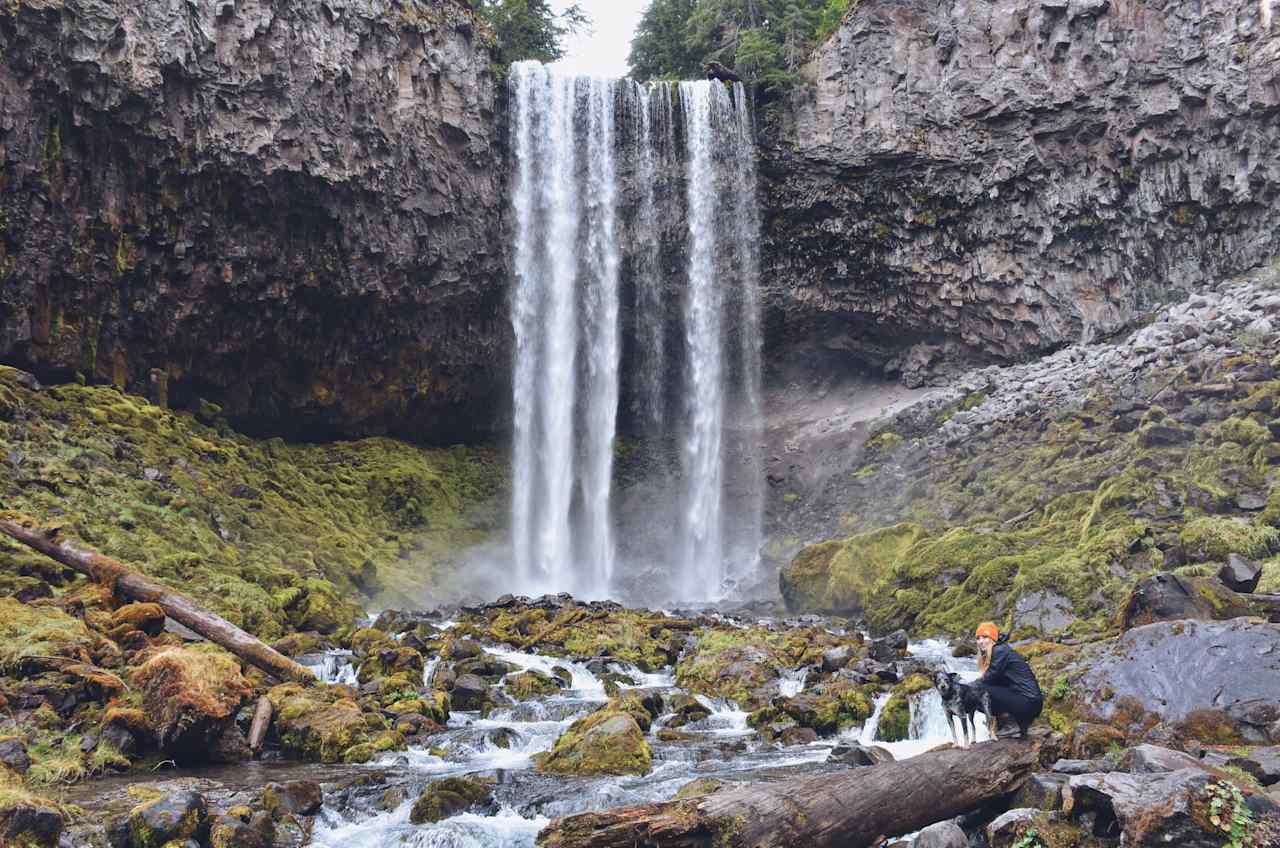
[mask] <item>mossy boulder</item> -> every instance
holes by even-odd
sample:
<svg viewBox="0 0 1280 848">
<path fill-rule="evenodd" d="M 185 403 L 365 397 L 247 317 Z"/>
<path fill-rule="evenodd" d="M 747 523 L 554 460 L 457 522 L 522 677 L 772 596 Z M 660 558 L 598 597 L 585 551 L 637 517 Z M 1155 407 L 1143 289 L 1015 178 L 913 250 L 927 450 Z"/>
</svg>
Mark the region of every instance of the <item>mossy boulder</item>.
<svg viewBox="0 0 1280 848">
<path fill-rule="evenodd" d="M 863 724 L 871 715 L 873 710 L 872 700 L 865 689 L 848 680 L 838 678 L 830 682 L 821 685 L 814 690 L 814 719 L 810 726 L 821 735 L 830 735 L 851 726 Z"/>
<path fill-rule="evenodd" d="M 123 630 L 139 630 L 150 636 L 157 636 L 163 631 L 165 622 L 165 613 L 159 605 L 154 603 L 131 603 L 120 607 L 111 614 L 111 621 L 115 632 L 119 633 Z"/>
<path fill-rule="evenodd" d="M 233 720 L 242 703 L 252 694 L 252 687 L 242 674 L 237 659 L 220 649 L 169 647 L 155 652 L 130 675 L 134 686 L 141 690 L 143 706 L 158 745 L 164 753 L 180 761 L 200 761 L 215 741 Z"/>
<path fill-rule="evenodd" d="M 187 840 L 202 841 L 208 830 L 208 813 L 205 799 L 199 793 L 192 791 L 176 791 L 166 793 L 155 799 L 135 807 L 129 814 L 128 827 L 131 843 L 136 848 L 163 848 L 172 844 L 183 845 Z"/>
<path fill-rule="evenodd" d="M 274 707 L 277 732 L 284 750 L 309 760 L 328 763 L 366 761 L 382 751 L 403 747 L 403 738 L 395 734 L 386 734 L 381 713 L 366 713 L 354 699 L 352 691 L 346 687 L 289 683 L 274 687 L 267 693 Z"/>
<path fill-rule="evenodd" d="M 1202 516 L 1187 523 L 1181 532 L 1180 540 L 1187 557 L 1194 562 L 1225 562 L 1230 554 L 1237 554 L 1248 559 L 1263 559 L 1270 555 L 1274 549 L 1280 549 L 1280 529 L 1254 523 L 1246 519 L 1223 516 Z"/>
<path fill-rule="evenodd" d="M 410 812 L 410 821 L 414 824 L 434 823 L 461 813 L 487 807 L 493 804 L 493 788 L 489 781 L 473 777 L 452 777 L 432 783 L 415 802 Z"/>
<path fill-rule="evenodd" d="M 0 845 L 22 848 L 54 848 L 58 845 L 65 823 L 63 811 L 57 804 L 30 791 L 17 776 L 0 767 Z"/>
<path fill-rule="evenodd" d="M 728 699 L 745 708 L 753 709 L 765 705 L 773 694 L 765 687 L 779 680 L 786 663 L 775 648 L 773 635 L 756 629 L 734 630 L 708 629 L 700 634 L 694 648 L 683 656 L 676 667 L 676 678 L 678 685 L 690 692 Z"/>
<path fill-rule="evenodd" d="M 537 770 L 547 773 L 581 775 L 641 775 L 649 772 L 652 762 L 652 752 L 636 719 L 628 712 L 605 707 L 575 722 L 561 735 L 549 753 L 536 756 Z"/>
<path fill-rule="evenodd" d="M 803 666 L 820 665 L 824 653 L 832 648 L 844 646 L 861 648 L 861 638 L 857 636 L 835 636 L 823 628 L 808 627 L 777 630 L 764 627 L 734 627 L 716 626 L 701 628 L 695 632 L 692 645 L 684 652 L 675 668 L 677 684 L 691 693 L 729 699 L 745 709 L 754 710 L 766 705 L 778 692 L 782 671 Z"/>
<path fill-rule="evenodd" d="M 861 612 L 883 577 L 904 553 L 924 532 L 919 525 L 904 523 L 856 535 L 844 540 L 824 542 L 804 548 L 779 574 L 781 592 L 789 608 L 795 610 L 830 612 Z"/>
<path fill-rule="evenodd" d="M 667 723 L 666 727 L 677 728 L 707 718 L 712 712 L 700 701 L 684 692 L 678 692 L 672 694 L 667 700 L 666 706 L 673 716 Z"/>
<path fill-rule="evenodd" d="M 555 694 L 562 688 L 560 682 L 546 673 L 536 670 L 531 670 L 508 676 L 504 682 L 505 691 L 518 701 L 522 701 Z"/>
<path fill-rule="evenodd" d="M 361 683 L 368 683 L 382 677 L 405 672 L 416 675 L 420 680 L 425 664 L 422 655 L 414 649 L 400 646 L 394 643 L 381 643 L 375 645 L 359 668 L 358 678 Z"/>
<path fill-rule="evenodd" d="M 99 635 L 89 630 L 81 620 L 71 616 L 49 603 L 24 604 L 11 598 L 0 597 L 0 672 L 15 674 L 33 673 L 49 668 L 61 668 L 60 658 L 91 664 L 94 651 L 103 640 Z"/>
</svg>

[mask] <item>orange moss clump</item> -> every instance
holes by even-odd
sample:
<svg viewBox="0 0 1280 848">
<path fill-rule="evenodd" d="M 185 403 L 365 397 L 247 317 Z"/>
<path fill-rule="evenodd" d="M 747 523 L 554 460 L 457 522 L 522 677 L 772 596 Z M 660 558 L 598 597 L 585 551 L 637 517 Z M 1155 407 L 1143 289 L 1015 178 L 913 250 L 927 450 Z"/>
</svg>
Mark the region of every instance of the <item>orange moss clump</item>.
<svg viewBox="0 0 1280 848">
<path fill-rule="evenodd" d="M 1218 745 L 1232 745 L 1239 744 L 1243 741 L 1233 722 L 1223 711 L 1206 709 L 1193 711 L 1176 724 L 1176 729 L 1186 739 L 1199 741 L 1203 744 Z"/>
<path fill-rule="evenodd" d="M 176 759 L 202 757 L 210 745 L 233 719 L 240 706 L 252 694 L 252 687 L 241 673 L 239 664 L 231 655 L 221 651 L 171 647 L 162 649 L 150 657 L 132 674 L 133 684 L 142 690 L 143 705 L 160 749 Z"/>
</svg>

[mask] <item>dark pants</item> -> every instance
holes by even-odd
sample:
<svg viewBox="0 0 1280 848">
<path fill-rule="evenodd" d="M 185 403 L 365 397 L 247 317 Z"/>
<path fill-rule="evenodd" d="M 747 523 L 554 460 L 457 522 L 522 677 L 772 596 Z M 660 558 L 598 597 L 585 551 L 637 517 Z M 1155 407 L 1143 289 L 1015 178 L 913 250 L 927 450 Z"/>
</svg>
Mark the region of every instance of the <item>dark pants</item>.
<svg viewBox="0 0 1280 848">
<path fill-rule="evenodd" d="M 1034 719 L 1040 715 L 1043 705 L 1043 699 L 1030 699 L 1018 693 L 1009 687 L 999 686 L 986 686 L 986 690 L 990 693 L 993 709 L 997 717 L 1003 714 L 1011 715 L 1020 727 L 1028 727 Z"/>
</svg>

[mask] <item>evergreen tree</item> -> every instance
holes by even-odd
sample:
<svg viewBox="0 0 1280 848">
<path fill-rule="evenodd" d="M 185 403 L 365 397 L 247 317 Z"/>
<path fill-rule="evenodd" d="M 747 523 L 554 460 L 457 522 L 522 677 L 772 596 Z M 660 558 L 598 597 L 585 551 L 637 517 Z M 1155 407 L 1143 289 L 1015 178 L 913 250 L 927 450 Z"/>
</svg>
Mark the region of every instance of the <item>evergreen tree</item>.
<svg viewBox="0 0 1280 848">
<path fill-rule="evenodd" d="M 530 59 L 549 63 L 560 59 L 564 53 L 562 43 L 565 37 L 589 25 L 589 20 L 579 5 L 575 3 L 558 15 L 552 10 L 549 0 L 470 0 L 472 7 L 483 21 L 492 29 L 498 40 L 497 62 L 505 68 L 513 62 Z"/>
<path fill-rule="evenodd" d="M 692 15 L 697 0 L 653 0 L 641 19 L 631 43 L 631 50 L 628 60 L 633 77 L 644 80 L 665 78 L 670 79 L 692 78 L 701 76 L 702 55 L 697 49 L 686 46 L 685 35 L 686 23 Z"/>
<path fill-rule="evenodd" d="M 701 66 L 710 60 L 731 66 L 746 79 L 767 89 L 782 87 L 799 79 L 798 70 L 807 61 L 815 46 L 832 34 L 848 10 L 851 0 L 652 0 L 633 39 L 630 60 L 632 75 L 640 79 L 701 76 Z"/>
</svg>

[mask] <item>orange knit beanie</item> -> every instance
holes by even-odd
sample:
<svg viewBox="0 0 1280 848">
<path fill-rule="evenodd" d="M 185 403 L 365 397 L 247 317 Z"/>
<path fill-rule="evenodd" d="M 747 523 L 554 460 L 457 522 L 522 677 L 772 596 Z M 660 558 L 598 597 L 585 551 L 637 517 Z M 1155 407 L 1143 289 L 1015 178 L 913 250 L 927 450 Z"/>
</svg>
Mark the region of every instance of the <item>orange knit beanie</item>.
<svg viewBox="0 0 1280 848">
<path fill-rule="evenodd" d="M 984 622 L 976 628 L 975 636 L 985 636 L 994 641 L 998 639 L 999 633 L 997 626 L 992 622 Z"/>
</svg>

